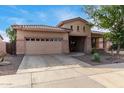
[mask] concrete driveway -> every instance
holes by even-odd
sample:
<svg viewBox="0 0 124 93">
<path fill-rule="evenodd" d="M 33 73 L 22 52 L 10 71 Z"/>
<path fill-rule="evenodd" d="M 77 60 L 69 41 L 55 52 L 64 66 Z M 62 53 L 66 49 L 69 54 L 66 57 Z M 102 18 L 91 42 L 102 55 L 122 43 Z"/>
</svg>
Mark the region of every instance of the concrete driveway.
<svg viewBox="0 0 124 93">
<path fill-rule="evenodd" d="M 90 65 L 85 63 L 81 61 L 71 57 L 70 55 L 59 54 L 57 55 L 25 55 L 23 59 L 21 64 L 20 65 L 18 70 L 17 73 L 24 72 L 28 71 L 29 72 L 31 68 L 31 72 L 37 68 L 37 72 L 39 69 L 40 71 L 43 70 L 41 71 L 48 70 L 56 69 L 69 68 L 74 67 L 78 66 L 76 67 L 83 66 L 90 66 Z"/>
</svg>

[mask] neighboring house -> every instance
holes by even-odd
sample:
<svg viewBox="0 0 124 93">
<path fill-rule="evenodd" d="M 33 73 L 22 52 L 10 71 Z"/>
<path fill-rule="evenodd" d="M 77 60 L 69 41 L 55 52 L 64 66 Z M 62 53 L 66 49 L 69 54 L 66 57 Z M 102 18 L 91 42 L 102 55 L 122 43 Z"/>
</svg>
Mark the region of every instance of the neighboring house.
<svg viewBox="0 0 124 93">
<path fill-rule="evenodd" d="M 16 54 L 47 54 L 62 53 L 77 52 L 81 52 L 90 53 L 93 47 L 104 49 L 104 44 L 102 44 L 104 40 L 100 38 L 103 38 L 103 35 L 99 33 L 91 32 L 91 28 L 89 22 L 79 17 L 77 18 L 71 19 L 60 22 L 56 27 L 52 26 L 40 25 L 12 25 L 13 28 L 16 32 Z M 101 43 L 100 45 L 95 41 L 99 41 Z M 93 42 L 95 43 L 92 43 Z"/>
<path fill-rule="evenodd" d="M 6 44 L 3 40 L 3 38 L 0 34 L 0 52 L 2 52 L 6 53 Z"/>
</svg>

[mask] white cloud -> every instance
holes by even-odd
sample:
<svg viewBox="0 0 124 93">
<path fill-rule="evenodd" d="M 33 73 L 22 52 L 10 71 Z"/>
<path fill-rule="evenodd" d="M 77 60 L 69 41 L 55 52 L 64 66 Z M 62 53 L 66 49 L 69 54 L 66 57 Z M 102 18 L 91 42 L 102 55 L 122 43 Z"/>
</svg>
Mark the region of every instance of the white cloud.
<svg viewBox="0 0 124 93">
<path fill-rule="evenodd" d="M 14 12 L 22 14 L 30 14 L 29 11 L 25 10 L 26 9 L 19 8 L 16 6 L 13 5 L 8 7 L 12 8 L 12 12 Z"/>
<path fill-rule="evenodd" d="M 37 18 L 43 21 L 46 22 L 48 19 L 47 13 L 46 13 L 42 11 L 40 11 L 33 13 L 34 18 L 35 17 L 39 17 Z"/>
<path fill-rule="evenodd" d="M 17 17 L 10 17 L 8 20 L 13 24 L 23 24 L 27 23 L 26 19 Z"/>
<path fill-rule="evenodd" d="M 37 20 L 32 18 L 42 18 L 43 21 L 46 21 L 47 17 L 46 13 L 44 11 L 40 11 L 30 12 L 25 9 L 15 6 L 8 6 L 14 10 L 17 10 L 15 12 L 19 14 L 25 15 L 23 17 L 24 19 L 21 18 L 19 21 L 19 23 L 23 23 L 25 18 L 25 20 L 28 19 Z M 17 18 L 14 18 L 12 19 L 16 21 Z"/>
<path fill-rule="evenodd" d="M 95 26 L 94 27 L 90 29 L 93 31 L 97 31 L 102 32 L 109 32 L 109 30 L 100 28 Z"/>
<path fill-rule="evenodd" d="M 7 36 L 6 32 L 1 30 L 0 31 L 0 35 L 2 36 L 4 40 L 2 41 L 9 42 L 9 38 Z"/>
<path fill-rule="evenodd" d="M 47 18 L 46 14 L 42 12 L 39 12 L 38 15 L 40 18 Z"/>
<path fill-rule="evenodd" d="M 60 21 L 73 18 L 76 17 L 78 17 L 78 14 L 74 12 L 69 8 L 63 8 L 65 9 L 61 9 L 55 10 L 55 15 L 58 19 Z"/>
<path fill-rule="evenodd" d="M 92 31 L 96 31 L 103 32 L 109 32 L 109 30 L 107 29 L 100 28 L 96 26 L 95 26 L 91 28 Z M 90 22 L 92 23 L 95 24 L 94 20 L 92 19 L 87 19 L 89 23 Z"/>
</svg>

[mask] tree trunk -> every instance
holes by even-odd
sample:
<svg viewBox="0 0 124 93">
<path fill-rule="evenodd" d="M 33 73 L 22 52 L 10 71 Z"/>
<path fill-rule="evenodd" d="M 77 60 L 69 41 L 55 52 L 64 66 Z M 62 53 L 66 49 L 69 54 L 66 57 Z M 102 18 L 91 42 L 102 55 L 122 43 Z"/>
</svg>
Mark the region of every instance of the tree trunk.
<svg viewBox="0 0 124 93">
<path fill-rule="evenodd" d="M 117 52 L 116 50 L 117 58 L 119 58 L 120 48 L 120 44 L 118 44 L 117 47 Z"/>
<path fill-rule="evenodd" d="M 111 50 L 111 54 L 113 57 L 114 53 L 114 50 L 112 48 Z"/>
<path fill-rule="evenodd" d="M 12 55 L 15 55 L 16 53 L 16 46 L 15 42 L 11 42 L 11 43 Z"/>
</svg>

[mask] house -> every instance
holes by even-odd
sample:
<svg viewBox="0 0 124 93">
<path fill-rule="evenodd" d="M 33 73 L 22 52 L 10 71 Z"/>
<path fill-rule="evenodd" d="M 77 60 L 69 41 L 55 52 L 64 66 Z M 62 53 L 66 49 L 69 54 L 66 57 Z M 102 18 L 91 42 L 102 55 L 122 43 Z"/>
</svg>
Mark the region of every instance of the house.
<svg viewBox="0 0 124 93">
<path fill-rule="evenodd" d="M 102 44 L 98 44 L 99 42 L 103 43 L 104 42 L 103 37 L 104 36 L 100 33 L 91 32 L 91 27 L 88 21 L 85 20 L 79 17 L 75 18 L 67 20 L 61 22 L 56 26 L 38 25 L 12 25 L 12 27 L 16 32 L 16 54 L 49 54 L 62 53 L 77 52 L 81 52 L 90 53 L 93 47 L 104 49 L 104 45 Z"/>
<path fill-rule="evenodd" d="M 6 44 L 3 40 L 3 38 L 0 34 L 0 52 L 2 52 L 6 53 Z"/>
</svg>

